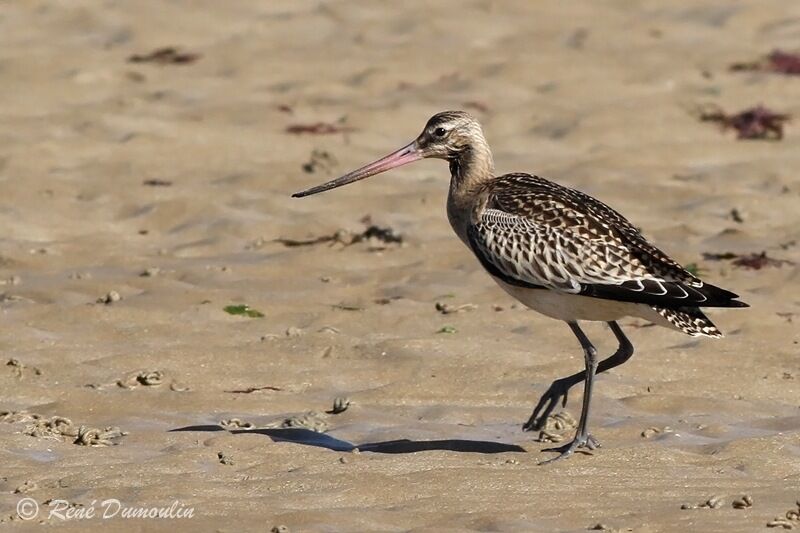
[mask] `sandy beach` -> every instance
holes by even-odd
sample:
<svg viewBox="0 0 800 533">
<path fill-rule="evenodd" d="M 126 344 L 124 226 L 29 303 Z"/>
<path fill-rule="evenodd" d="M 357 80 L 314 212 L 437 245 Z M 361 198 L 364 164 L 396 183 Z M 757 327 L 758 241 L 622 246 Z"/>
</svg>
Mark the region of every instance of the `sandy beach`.
<svg viewBox="0 0 800 533">
<path fill-rule="evenodd" d="M 622 532 L 747 532 L 796 528 L 800 480 L 800 77 L 757 71 L 730 71 L 730 64 L 758 60 L 774 50 L 800 51 L 800 3 L 780 0 L 512 2 L 490 1 L 145 1 L 36 0 L 0 3 L 0 529 L 38 529 L 41 522 L 60 531 L 264 531 L 295 532 L 426 531 L 579 532 L 592 528 Z M 426 161 L 310 199 L 289 196 L 375 159 L 414 139 L 432 113 L 463 108 L 481 120 L 499 172 L 526 171 L 590 193 L 625 214 L 652 242 L 710 282 L 738 293 L 751 309 L 708 311 L 726 338 L 697 339 L 631 319 L 621 322 L 637 349 L 632 361 L 599 377 L 594 393 L 592 429 L 604 448 L 543 467 L 548 440 L 570 438 L 580 411 L 580 386 L 548 436 L 520 429 L 551 382 L 583 368 L 583 353 L 567 326 L 523 308 L 499 289 L 452 232 L 444 212 L 449 171 L 442 161 Z M 697 119 L 704 105 L 734 113 L 760 104 L 793 117 L 780 140 L 737 140 L 735 131 Z M 617 346 L 603 323 L 584 328 L 605 356 Z M 169 508 L 192 515 L 135 519 L 136 509 Z M 103 519 L 107 500 L 119 502 L 119 514 Z M 740 261 L 765 251 L 768 261 Z M 62 499 L 64 519 L 50 513 Z"/>
</svg>

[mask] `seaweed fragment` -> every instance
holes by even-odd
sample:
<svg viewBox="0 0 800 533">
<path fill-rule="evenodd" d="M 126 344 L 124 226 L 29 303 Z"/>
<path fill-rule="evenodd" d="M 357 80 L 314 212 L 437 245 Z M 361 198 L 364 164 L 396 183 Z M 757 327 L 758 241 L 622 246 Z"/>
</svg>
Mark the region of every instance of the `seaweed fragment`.
<svg viewBox="0 0 800 533">
<path fill-rule="evenodd" d="M 737 130 L 737 139 L 760 139 L 777 141 L 783 139 L 783 125 L 791 119 L 790 115 L 774 112 L 762 105 L 758 105 L 735 114 L 727 114 L 721 108 L 714 106 L 700 112 L 699 119 L 705 122 L 715 122 L 721 125 L 723 130 L 732 129 Z"/>
<path fill-rule="evenodd" d="M 789 260 L 772 258 L 767 255 L 766 250 L 760 253 L 738 254 L 730 252 L 720 253 L 703 253 L 703 259 L 712 261 L 730 260 L 733 266 L 755 270 L 759 270 L 766 267 L 780 267 L 784 265 L 790 265 L 795 263 Z"/>
<path fill-rule="evenodd" d="M 320 135 L 341 133 L 345 133 L 354 131 L 354 128 L 341 124 L 322 122 L 315 122 L 317 123 L 299 124 L 294 124 L 287 126 L 286 131 L 287 133 L 299 135 L 300 134 L 309 134 Z"/>
<path fill-rule="evenodd" d="M 252 308 L 246 304 L 242 304 L 238 305 L 230 305 L 223 308 L 225 312 L 232 315 L 245 316 L 251 318 L 261 318 L 265 316 L 262 312 Z"/>
<path fill-rule="evenodd" d="M 800 75 L 800 53 L 787 52 L 777 49 L 766 56 L 756 61 L 735 63 L 730 65 L 729 69 L 732 71 L 757 71 L 770 72 L 788 75 Z"/>
<path fill-rule="evenodd" d="M 223 391 L 227 393 L 240 394 L 249 394 L 254 392 L 265 391 L 282 391 L 283 389 L 279 387 L 267 385 L 268 386 L 253 386 L 242 389 L 237 389 L 227 390 Z"/>
<path fill-rule="evenodd" d="M 172 186 L 173 182 L 172 181 L 155 178 L 153 179 L 147 179 L 142 182 L 142 185 L 146 186 L 157 187 L 167 187 Z"/>
<path fill-rule="evenodd" d="M 311 153 L 309 161 L 302 165 L 302 170 L 307 173 L 314 173 L 318 170 L 328 173 L 331 172 L 337 163 L 335 157 L 327 151 L 318 149 L 314 149 Z"/>
<path fill-rule="evenodd" d="M 135 63 L 154 63 L 164 65 L 183 65 L 192 63 L 201 58 L 201 54 L 186 52 L 181 52 L 177 47 L 160 47 L 146 54 L 136 54 L 132 55 L 128 58 L 128 62 Z"/>
<path fill-rule="evenodd" d="M 392 228 L 379 226 L 369 223 L 363 232 L 355 233 L 347 230 L 341 229 L 331 234 L 303 239 L 279 238 L 274 241 L 282 244 L 287 247 L 291 247 L 308 246 L 323 243 L 330 243 L 331 245 L 340 244 L 346 247 L 366 241 L 370 244 L 369 249 L 372 251 L 378 251 L 386 248 L 390 245 L 401 245 L 403 242 L 403 237 Z"/>
</svg>

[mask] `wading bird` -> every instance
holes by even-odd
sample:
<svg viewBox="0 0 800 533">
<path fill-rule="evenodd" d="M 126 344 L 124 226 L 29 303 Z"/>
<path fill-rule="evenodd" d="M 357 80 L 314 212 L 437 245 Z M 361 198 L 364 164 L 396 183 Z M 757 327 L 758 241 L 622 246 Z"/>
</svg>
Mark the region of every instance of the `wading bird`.
<svg viewBox="0 0 800 533">
<path fill-rule="evenodd" d="M 334 180 L 292 195 L 300 198 L 333 189 L 424 158 L 438 158 L 449 162 L 451 177 L 447 206 L 448 220 L 457 235 L 475 255 L 485 269 L 505 291 L 531 309 L 567 323 L 583 348 L 586 370 L 554 381 L 539 401 L 523 430 L 540 430 L 558 403 L 566 404 L 569 389 L 584 380 L 583 406 L 575 437 L 567 446 L 545 450 L 560 452 L 546 463 L 569 456 L 582 447 L 593 451 L 600 444 L 588 431 L 591 397 L 595 375 L 620 365 L 633 355 L 633 347 L 616 321 L 627 316 L 638 317 L 694 336 L 721 337 L 721 333 L 699 307 L 749 307 L 736 294 L 704 282 L 647 241 L 633 225 L 618 212 L 593 197 L 525 172 L 495 176 L 492 154 L 477 120 L 465 112 L 449 111 L 434 115 L 414 142 L 374 162 Z M 620 344 L 616 352 L 599 363 L 595 348 L 579 326 L 578 321 L 606 321 Z"/>
</svg>

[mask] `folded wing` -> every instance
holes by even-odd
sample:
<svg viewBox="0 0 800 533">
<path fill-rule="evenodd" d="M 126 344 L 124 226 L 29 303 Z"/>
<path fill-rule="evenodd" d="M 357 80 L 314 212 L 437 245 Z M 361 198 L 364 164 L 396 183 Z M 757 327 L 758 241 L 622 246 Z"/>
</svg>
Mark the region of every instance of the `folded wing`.
<svg viewBox="0 0 800 533">
<path fill-rule="evenodd" d="M 584 194 L 530 175 L 509 175 L 499 179 L 490 193 L 487 204 L 478 221 L 469 227 L 468 233 L 470 245 L 483 265 L 491 274 L 509 284 L 533 288 L 542 288 L 591 297 L 648 304 L 668 308 L 705 306 L 714 307 L 745 307 L 746 303 L 735 301 L 736 294 L 703 282 L 648 242 L 624 217 L 606 205 Z"/>
</svg>

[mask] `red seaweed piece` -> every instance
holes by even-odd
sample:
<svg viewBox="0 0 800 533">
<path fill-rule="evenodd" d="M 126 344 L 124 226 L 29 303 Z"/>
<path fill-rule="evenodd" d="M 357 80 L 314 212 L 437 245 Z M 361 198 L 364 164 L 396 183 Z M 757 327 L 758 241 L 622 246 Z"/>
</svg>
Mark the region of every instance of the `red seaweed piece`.
<svg viewBox="0 0 800 533">
<path fill-rule="evenodd" d="M 769 64 L 769 70 L 780 73 L 790 75 L 800 75 L 800 54 L 796 53 L 789 53 L 779 50 L 775 50 L 768 56 Z"/>
<path fill-rule="evenodd" d="M 763 106 L 759 105 L 730 116 L 718 108 L 700 113 L 700 121 L 718 122 L 725 129 L 731 128 L 737 130 L 737 139 L 756 139 L 779 140 L 783 138 L 783 125 L 791 119 L 790 115 L 774 112 Z"/>
<path fill-rule="evenodd" d="M 759 254 L 753 253 L 740 256 L 732 261 L 732 265 L 748 269 L 759 270 L 765 267 L 779 267 L 785 264 L 792 264 L 792 262 L 788 260 L 782 260 L 768 257 L 764 251 Z"/>
<path fill-rule="evenodd" d="M 800 53 L 793 53 L 781 51 L 776 49 L 767 56 L 759 61 L 751 62 L 735 63 L 730 66 L 730 71 L 762 71 L 778 73 L 788 75 L 800 75 Z"/>
<path fill-rule="evenodd" d="M 730 252 L 722 253 L 703 253 L 704 259 L 713 261 L 724 260 L 731 260 L 733 266 L 755 270 L 759 270 L 766 267 L 780 267 L 784 265 L 788 265 L 795 264 L 791 261 L 782 259 L 777 259 L 767 256 L 766 251 L 760 253 L 738 254 Z"/>
</svg>

